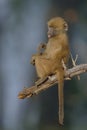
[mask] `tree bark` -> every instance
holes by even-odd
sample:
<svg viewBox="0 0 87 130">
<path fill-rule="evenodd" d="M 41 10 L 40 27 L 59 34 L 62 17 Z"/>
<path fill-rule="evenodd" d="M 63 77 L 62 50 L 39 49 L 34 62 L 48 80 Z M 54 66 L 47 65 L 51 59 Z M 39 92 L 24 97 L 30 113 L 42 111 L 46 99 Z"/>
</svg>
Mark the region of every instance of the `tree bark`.
<svg viewBox="0 0 87 130">
<path fill-rule="evenodd" d="M 53 75 L 53 76 L 48 77 L 46 81 L 40 85 L 38 86 L 33 86 L 28 88 L 24 88 L 20 93 L 19 91 L 18 98 L 21 99 L 28 98 L 34 96 L 32 95 L 36 95 L 44 90 L 45 90 L 53 86 L 58 83 L 56 76 L 57 75 Z M 65 71 L 65 75 L 64 79 L 67 80 L 71 80 L 72 77 L 79 75 L 86 72 L 87 70 L 87 64 L 79 64 L 81 65 L 74 66 L 74 67 L 69 69 Z"/>
</svg>

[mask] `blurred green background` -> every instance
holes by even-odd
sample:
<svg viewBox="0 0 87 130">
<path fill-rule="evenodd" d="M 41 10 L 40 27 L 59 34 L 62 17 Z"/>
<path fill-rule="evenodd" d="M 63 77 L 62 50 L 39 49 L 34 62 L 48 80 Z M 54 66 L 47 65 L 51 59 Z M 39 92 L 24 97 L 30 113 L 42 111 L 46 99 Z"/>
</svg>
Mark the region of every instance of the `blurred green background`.
<svg viewBox="0 0 87 130">
<path fill-rule="evenodd" d="M 33 97 L 29 99 L 19 100 L 17 97 L 19 91 L 23 89 L 24 86 L 32 86 L 37 78 L 35 69 L 30 63 L 30 61 L 32 54 L 36 53 L 36 49 L 38 45 L 42 42 L 47 42 L 47 22 L 51 17 L 59 16 L 63 17 L 67 20 L 69 25 L 69 29 L 68 33 L 69 37 L 70 48 L 74 58 L 78 53 L 79 57 L 76 64 L 87 63 L 87 0 L 40 0 L 0 0 L 0 56 L 1 60 L 0 65 L 0 130 L 87 130 L 87 73 L 81 75 L 81 79 L 79 82 L 75 76 L 71 81 L 65 81 L 64 93 L 65 107 L 65 113 L 64 126 L 62 127 L 58 126 L 58 105 L 57 86 L 51 88 L 41 93 L 37 96 Z"/>
</svg>

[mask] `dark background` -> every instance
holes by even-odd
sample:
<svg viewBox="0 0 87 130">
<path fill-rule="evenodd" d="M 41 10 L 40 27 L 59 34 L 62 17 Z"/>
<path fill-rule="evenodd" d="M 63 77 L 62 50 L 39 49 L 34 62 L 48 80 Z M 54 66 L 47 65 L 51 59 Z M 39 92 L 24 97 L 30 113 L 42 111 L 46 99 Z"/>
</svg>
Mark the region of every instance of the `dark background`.
<svg viewBox="0 0 87 130">
<path fill-rule="evenodd" d="M 23 89 L 24 86 L 32 86 L 37 78 L 35 69 L 30 63 L 30 61 L 32 54 L 36 53 L 37 46 L 42 42 L 47 42 L 47 21 L 51 18 L 55 16 L 59 16 L 63 17 L 67 20 L 69 25 L 69 29 L 68 33 L 69 37 L 70 48 L 74 58 L 78 54 L 77 64 L 87 63 L 87 1 L 85 0 L 81 1 L 81 0 L 26 0 L 0 0 L 0 60 L 0 102 L 0 130 L 87 130 L 87 74 L 82 74 L 80 82 L 75 76 L 71 81 L 65 81 L 64 93 L 65 107 L 65 113 L 64 126 L 62 127 L 58 126 L 58 107 L 57 86 L 51 88 L 39 94 L 39 95 L 29 99 L 19 100 L 17 97 L 19 91 Z"/>
</svg>

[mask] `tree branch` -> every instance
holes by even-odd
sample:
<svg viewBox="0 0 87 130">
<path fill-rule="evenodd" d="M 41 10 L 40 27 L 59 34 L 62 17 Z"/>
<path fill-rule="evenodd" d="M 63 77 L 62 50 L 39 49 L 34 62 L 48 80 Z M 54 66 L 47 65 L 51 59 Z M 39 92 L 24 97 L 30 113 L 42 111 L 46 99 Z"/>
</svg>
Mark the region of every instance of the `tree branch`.
<svg viewBox="0 0 87 130">
<path fill-rule="evenodd" d="M 36 95 L 44 90 L 48 89 L 49 88 L 58 83 L 56 76 L 57 75 L 54 75 L 49 78 L 43 83 L 37 87 L 38 86 L 33 86 L 28 88 L 24 88 L 20 93 L 19 91 L 18 98 L 21 99 L 28 98 L 34 96 L 32 95 Z M 65 80 L 69 80 L 73 77 L 77 75 L 79 75 L 86 72 L 87 70 L 87 64 L 82 64 L 75 66 L 72 68 L 65 71 Z"/>
</svg>

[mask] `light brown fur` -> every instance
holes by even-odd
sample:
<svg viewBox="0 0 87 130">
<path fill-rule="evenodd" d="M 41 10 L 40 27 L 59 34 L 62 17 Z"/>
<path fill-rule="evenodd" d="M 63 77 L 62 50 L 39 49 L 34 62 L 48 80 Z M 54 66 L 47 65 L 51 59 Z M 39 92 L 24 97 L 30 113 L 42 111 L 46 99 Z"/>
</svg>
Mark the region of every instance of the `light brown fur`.
<svg viewBox="0 0 87 130">
<path fill-rule="evenodd" d="M 68 61 L 69 55 L 69 51 L 68 38 L 66 32 L 68 28 L 67 24 L 64 20 L 64 19 L 60 17 L 55 17 L 57 18 L 54 18 L 48 21 L 48 38 L 49 36 L 48 42 L 46 46 L 46 48 L 42 54 L 43 55 L 37 54 L 32 57 L 32 61 L 34 61 L 38 77 L 41 79 L 43 79 L 48 76 L 52 74 L 56 74 L 56 75 L 58 79 L 58 85 L 59 101 L 59 123 L 62 124 L 63 124 L 64 114 L 64 107 L 63 94 L 64 96 L 63 92 L 64 76 L 64 70 L 62 62 L 62 59 L 65 65 Z"/>
</svg>

